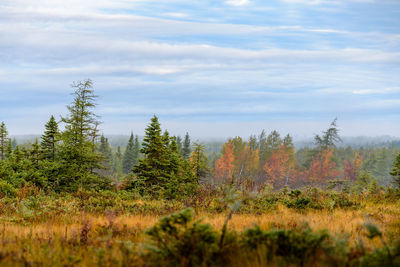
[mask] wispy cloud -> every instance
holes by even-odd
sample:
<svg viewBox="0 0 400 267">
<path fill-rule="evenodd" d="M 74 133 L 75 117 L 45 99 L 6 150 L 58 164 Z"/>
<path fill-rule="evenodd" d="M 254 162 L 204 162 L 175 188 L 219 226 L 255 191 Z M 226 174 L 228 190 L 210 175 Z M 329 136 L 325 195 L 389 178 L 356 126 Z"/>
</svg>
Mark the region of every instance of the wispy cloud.
<svg viewBox="0 0 400 267">
<path fill-rule="evenodd" d="M 246 5 L 250 3 L 250 0 L 229 0 L 224 2 L 226 3 L 226 4 L 234 6 L 242 6 Z"/>
<path fill-rule="evenodd" d="M 395 15 L 400 5 L 390 1 L 379 2 L 344 0 L 277 0 L 267 2 L 243 0 L 216 1 L 144 0 L 131 1 L 47 0 L 2 0 L 0 6 L 0 112 L 6 121 L 30 121 L 30 132 L 41 131 L 33 122 L 40 124 L 48 119 L 47 113 L 65 112 L 64 105 L 69 102 L 70 82 L 90 77 L 95 81 L 95 89 L 101 95 L 98 112 L 103 116 L 104 130 L 126 132 L 124 126 L 135 120 L 144 120 L 156 113 L 175 127 L 191 122 L 200 136 L 207 131 L 193 125 L 229 124 L 230 132 L 235 121 L 243 127 L 262 127 L 273 121 L 283 121 L 288 125 L 304 120 L 317 121 L 329 120 L 336 116 L 345 121 L 364 120 L 365 114 L 376 119 L 397 118 L 398 106 L 400 59 L 400 31 L 392 25 L 398 25 L 399 19 Z M 11 123 L 10 131 L 24 131 L 15 123 Z M 386 15 L 384 21 L 380 15 L 383 11 Z M 224 132 L 222 125 L 218 131 Z"/>
</svg>

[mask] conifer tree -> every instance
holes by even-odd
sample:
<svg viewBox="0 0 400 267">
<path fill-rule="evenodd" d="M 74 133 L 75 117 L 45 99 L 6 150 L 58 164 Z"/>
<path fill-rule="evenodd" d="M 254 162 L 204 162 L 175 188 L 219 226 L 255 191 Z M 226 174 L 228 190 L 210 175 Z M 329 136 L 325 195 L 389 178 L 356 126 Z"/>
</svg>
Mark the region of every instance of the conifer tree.
<svg viewBox="0 0 400 267">
<path fill-rule="evenodd" d="M 205 147 L 203 144 L 195 143 L 193 146 L 193 151 L 190 159 L 190 163 L 191 167 L 194 172 L 196 179 L 197 184 L 201 179 L 203 179 L 208 175 L 210 171 L 208 165 L 208 159 L 206 155 L 205 154 Z"/>
<path fill-rule="evenodd" d="M 80 188 L 92 186 L 101 182 L 93 171 L 101 168 L 101 155 L 95 151 L 95 145 L 93 141 L 96 136 L 97 128 L 99 124 L 98 117 L 94 112 L 96 105 L 95 99 L 98 97 L 94 94 L 92 81 L 88 79 L 71 85 L 75 90 L 73 94 L 74 98 L 73 102 L 67 108 L 69 112 L 68 117 L 62 117 L 62 121 L 65 125 L 65 129 L 62 135 L 62 144 L 60 148 L 60 153 L 64 167 L 64 176 L 61 182 L 65 189 L 70 190 L 77 190 L 79 186 Z"/>
<path fill-rule="evenodd" d="M 140 147 L 139 138 L 137 134 L 135 137 L 134 147 L 133 152 L 134 150 L 133 156 L 134 154 L 133 166 L 135 166 L 138 162 L 140 155 Z"/>
<path fill-rule="evenodd" d="M 186 133 L 184 140 L 182 151 L 182 154 L 183 158 L 188 160 L 190 156 L 191 152 L 191 144 L 190 137 L 188 133 Z"/>
<path fill-rule="evenodd" d="M 395 186 L 399 191 L 400 189 L 400 153 L 399 153 L 394 163 L 393 168 L 390 174 L 393 176 L 393 182 Z"/>
<path fill-rule="evenodd" d="M 0 125 L 0 159 L 3 160 L 5 159 L 8 143 L 8 134 L 5 123 L 3 121 Z"/>
<path fill-rule="evenodd" d="M 177 136 L 175 140 L 176 141 L 179 153 L 182 155 L 182 148 L 183 150 L 182 142 L 182 138 L 179 136 Z"/>
<path fill-rule="evenodd" d="M 315 143 L 320 150 L 324 150 L 330 147 L 335 147 L 336 143 L 340 142 L 342 141 L 339 135 L 339 131 L 336 124 L 337 120 L 337 118 L 335 118 L 331 123 L 329 128 L 325 131 L 323 132 L 321 136 L 317 135 L 314 136 Z"/>
<path fill-rule="evenodd" d="M 123 155 L 122 155 L 120 146 L 118 146 L 113 158 L 113 173 L 118 175 L 118 176 L 122 174 L 122 161 Z"/>
<path fill-rule="evenodd" d="M 49 161 L 54 161 L 56 156 L 56 149 L 57 143 L 60 139 L 60 134 L 58 128 L 58 124 L 55 119 L 52 115 L 50 119 L 48 122 L 45 126 L 45 131 L 41 138 L 42 139 L 41 144 L 40 144 L 44 159 L 51 160 Z"/>
<path fill-rule="evenodd" d="M 170 159 L 168 153 L 169 152 L 165 142 L 165 135 L 161 136 L 161 131 L 160 124 L 157 117 L 155 115 L 151 120 L 151 122 L 145 131 L 145 135 L 140 152 L 144 155 L 144 158 L 140 159 L 138 164 L 133 169 L 133 173 L 136 174 L 136 178 L 133 182 L 133 187 L 139 190 L 140 193 L 150 193 L 154 195 L 159 195 L 171 178 L 170 167 Z"/>
<path fill-rule="evenodd" d="M 132 169 L 134 166 L 136 162 L 135 161 L 135 144 L 134 137 L 133 133 L 131 133 L 126 149 L 123 156 L 123 173 L 127 174 L 132 171 Z"/>
<path fill-rule="evenodd" d="M 112 154 L 111 146 L 110 145 L 107 138 L 106 139 L 102 133 L 100 140 L 99 152 L 100 152 L 103 158 L 103 167 L 106 172 L 105 174 L 110 174 L 112 162 L 113 161 Z"/>
</svg>

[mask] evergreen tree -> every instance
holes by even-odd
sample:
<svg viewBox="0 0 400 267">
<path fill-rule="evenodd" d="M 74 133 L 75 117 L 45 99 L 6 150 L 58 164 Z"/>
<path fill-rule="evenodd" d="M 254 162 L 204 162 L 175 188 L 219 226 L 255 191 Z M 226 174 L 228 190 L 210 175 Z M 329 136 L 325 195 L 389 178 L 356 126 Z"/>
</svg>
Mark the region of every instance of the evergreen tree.
<svg viewBox="0 0 400 267">
<path fill-rule="evenodd" d="M 97 128 L 99 124 L 98 117 L 93 111 L 96 106 L 95 100 L 97 97 L 94 93 L 92 80 L 86 80 L 71 85 L 76 91 L 73 93 L 74 99 L 71 105 L 67 106 L 69 112 L 68 116 L 62 118 L 62 122 L 65 123 L 65 129 L 62 135 L 62 144 L 60 148 L 60 153 L 63 165 L 64 172 L 61 181 L 61 186 L 68 190 L 76 190 L 80 187 L 92 187 L 99 183 L 105 181 L 100 181 L 93 170 L 101 168 L 101 155 L 95 149 L 94 139 L 97 135 Z"/>
<path fill-rule="evenodd" d="M 17 147 L 17 142 L 15 138 L 13 138 L 11 142 L 12 148 L 13 149 L 15 149 L 16 145 Z"/>
<path fill-rule="evenodd" d="M 136 164 L 135 160 L 135 156 L 136 152 L 135 149 L 135 145 L 134 136 L 132 132 L 123 156 L 123 163 L 122 167 L 123 173 L 127 174 L 132 171 L 132 169 L 135 165 Z"/>
<path fill-rule="evenodd" d="M 99 149 L 98 149 L 101 154 L 103 158 L 103 169 L 107 171 L 102 173 L 105 175 L 110 174 L 113 158 L 112 155 L 112 150 L 107 138 L 106 139 L 102 133 L 100 140 L 100 144 Z"/>
<path fill-rule="evenodd" d="M 133 152 L 134 157 L 133 164 L 134 167 L 137 164 L 140 156 L 140 147 L 139 138 L 137 134 L 135 137 L 135 139 Z"/>
<path fill-rule="evenodd" d="M 161 131 L 160 124 L 157 117 L 155 115 L 151 120 L 150 125 L 146 128 L 145 135 L 140 152 L 144 155 L 144 158 L 139 160 L 139 163 L 133 169 L 133 173 L 136 174 L 136 178 L 133 182 L 133 187 L 137 189 L 141 193 L 150 193 L 154 195 L 159 195 L 171 178 L 170 167 L 170 159 L 168 154 L 169 150 L 165 142 L 165 135 L 161 136 Z"/>
<path fill-rule="evenodd" d="M 253 151 L 257 150 L 259 147 L 258 140 L 257 142 L 257 137 L 255 135 L 251 135 L 249 139 L 249 148 Z"/>
<path fill-rule="evenodd" d="M 315 135 L 314 139 L 317 146 L 321 151 L 326 149 L 330 147 L 335 147 L 336 143 L 340 142 L 342 141 L 339 135 L 339 131 L 336 124 L 337 120 L 337 118 L 335 118 L 331 123 L 329 128 L 321 134 L 323 136 Z"/>
<path fill-rule="evenodd" d="M 188 160 L 190 156 L 191 152 L 191 144 L 190 137 L 188 133 L 186 133 L 184 140 L 182 151 L 182 154 L 183 158 Z"/>
<path fill-rule="evenodd" d="M 193 151 L 190 160 L 190 164 L 193 171 L 194 171 L 197 183 L 202 179 L 204 179 L 210 172 L 208 165 L 208 159 L 205 154 L 205 146 L 202 144 L 195 143 L 193 146 Z"/>
<path fill-rule="evenodd" d="M 399 191 L 400 189 L 400 153 L 399 153 L 394 163 L 393 168 L 390 174 L 393 176 L 393 182 L 395 186 Z"/>
<path fill-rule="evenodd" d="M 40 144 L 44 159 L 51 160 L 49 161 L 54 161 L 56 156 L 56 150 L 57 142 L 58 142 L 60 138 L 60 134 L 58 128 L 58 124 L 55 119 L 52 115 L 50 119 L 48 122 L 45 126 L 45 131 L 41 138 L 42 139 L 41 144 Z"/>
<path fill-rule="evenodd" d="M 123 173 L 122 166 L 122 160 L 123 156 L 122 155 L 120 146 L 118 146 L 113 158 L 113 173 L 118 175 L 119 176 Z"/>
<path fill-rule="evenodd" d="M 3 160 L 5 159 L 6 155 L 7 148 L 8 144 L 8 134 L 5 123 L 3 121 L 0 125 L 0 159 Z"/>
<path fill-rule="evenodd" d="M 182 148 L 183 150 L 182 142 L 182 138 L 179 136 L 177 136 L 175 140 L 176 140 L 177 145 L 179 153 L 182 155 Z"/>
</svg>

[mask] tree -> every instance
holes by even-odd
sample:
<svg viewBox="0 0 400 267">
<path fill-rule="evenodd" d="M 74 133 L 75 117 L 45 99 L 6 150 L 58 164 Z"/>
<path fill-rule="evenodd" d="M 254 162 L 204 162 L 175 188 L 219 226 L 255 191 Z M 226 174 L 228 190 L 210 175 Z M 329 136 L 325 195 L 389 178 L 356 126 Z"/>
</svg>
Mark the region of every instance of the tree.
<svg viewBox="0 0 400 267">
<path fill-rule="evenodd" d="M 94 94 L 92 81 L 88 79 L 71 85 L 75 90 L 73 94 L 74 98 L 72 103 L 67 106 L 69 113 L 66 117 L 62 117 L 62 121 L 65 125 L 65 129 L 62 134 L 62 144 L 60 148 L 60 154 L 63 165 L 64 172 L 61 181 L 61 186 L 68 190 L 77 190 L 79 186 L 80 188 L 92 186 L 105 181 L 100 181 L 94 171 L 101 168 L 102 157 L 95 149 L 94 139 L 96 138 L 99 124 L 98 117 L 94 112 L 96 105 L 95 99 L 98 97 Z"/>
<path fill-rule="evenodd" d="M 208 159 L 205 154 L 205 147 L 203 144 L 195 143 L 193 146 L 193 150 L 192 154 L 190 158 L 190 165 L 195 174 L 195 175 L 197 182 L 204 178 L 209 174 Z"/>
<path fill-rule="evenodd" d="M 352 161 L 344 160 L 343 165 L 344 163 L 344 171 L 343 169 L 344 175 L 343 174 L 345 180 L 346 179 L 353 182 L 356 181 L 359 176 L 359 172 L 360 173 L 364 157 L 358 153 L 356 153 L 353 158 Z"/>
<path fill-rule="evenodd" d="M 60 139 L 60 134 L 58 128 L 58 124 L 55 119 L 52 115 L 50 119 L 47 124 L 46 122 L 45 128 L 45 132 L 41 137 L 42 140 L 40 144 L 44 159 L 51 160 L 49 161 L 54 161 L 56 156 L 56 147 L 57 143 Z"/>
<path fill-rule="evenodd" d="M 126 149 L 123 156 L 123 171 L 126 175 L 127 174 L 132 171 L 133 167 L 137 164 L 138 152 L 139 152 L 138 145 L 138 140 L 135 140 L 133 133 L 131 133 Z"/>
<path fill-rule="evenodd" d="M 182 154 L 183 158 L 188 160 L 190 156 L 191 152 L 191 144 L 190 137 L 188 133 L 186 133 L 184 140 L 182 151 Z"/>
<path fill-rule="evenodd" d="M 118 175 L 119 176 L 123 173 L 122 162 L 123 155 L 122 155 L 120 146 L 118 146 L 113 158 L 113 173 Z"/>
<path fill-rule="evenodd" d="M 5 159 L 8 143 L 8 134 L 5 123 L 3 121 L 0 125 L 0 159 L 3 160 Z"/>
<path fill-rule="evenodd" d="M 331 123 L 329 128 L 321 134 L 323 136 L 315 135 L 314 139 L 317 146 L 318 147 L 322 150 L 326 149 L 330 147 L 335 147 L 335 144 L 342 141 L 339 135 L 339 131 L 336 124 L 337 120 L 337 118 L 335 118 Z"/>
<path fill-rule="evenodd" d="M 393 182 L 396 188 L 400 190 L 400 152 L 396 158 L 395 162 L 394 162 L 392 171 L 390 173 L 393 178 Z"/>
<path fill-rule="evenodd" d="M 168 153 L 168 147 L 165 142 L 164 138 L 161 134 L 161 128 L 157 117 L 155 115 L 151 120 L 151 122 L 145 131 L 145 135 L 140 152 L 144 155 L 144 158 L 139 160 L 138 165 L 134 166 L 133 171 L 136 176 L 133 182 L 133 187 L 143 194 L 150 193 L 154 195 L 160 194 L 162 190 L 171 178 L 170 167 L 170 159 Z"/>
<path fill-rule="evenodd" d="M 113 159 L 111 146 L 110 145 L 107 138 L 102 134 L 100 140 L 100 145 L 98 151 L 101 153 L 102 157 L 103 168 L 106 172 L 102 174 L 111 174 L 110 172 L 111 170 Z"/>
<path fill-rule="evenodd" d="M 225 143 L 222 149 L 222 156 L 216 161 L 214 171 L 214 175 L 217 180 L 223 181 L 227 179 L 231 179 L 233 178 L 234 166 L 234 153 L 232 143 L 232 141 L 228 141 L 230 142 Z"/>
<path fill-rule="evenodd" d="M 275 188 L 282 187 L 288 185 L 289 181 L 290 174 L 295 165 L 294 154 L 294 149 L 289 148 L 285 145 L 279 145 L 278 149 L 274 151 L 267 161 L 264 166 L 264 170 L 266 174 L 268 181 L 272 183 Z"/>
<path fill-rule="evenodd" d="M 332 159 L 333 149 L 325 149 L 320 153 L 312 159 L 308 173 L 308 182 L 314 185 L 319 184 L 325 184 L 329 180 L 335 178 L 339 175 L 338 171 L 335 169 L 336 163 Z"/>
</svg>

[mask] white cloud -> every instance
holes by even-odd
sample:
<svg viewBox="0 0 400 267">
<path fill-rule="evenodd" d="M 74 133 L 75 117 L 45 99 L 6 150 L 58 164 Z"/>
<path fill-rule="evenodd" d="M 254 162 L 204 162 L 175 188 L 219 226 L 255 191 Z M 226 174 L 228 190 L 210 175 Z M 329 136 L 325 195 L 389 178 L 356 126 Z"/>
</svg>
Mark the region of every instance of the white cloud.
<svg viewBox="0 0 400 267">
<path fill-rule="evenodd" d="M 250 0 L 227 0 L 229 1 L 225 1 L 225 3 L 231 5 L 236 6 L 240 7 L 238 6 L 243 6 L 249 4 L 250 2 Z"/>
</svg>

